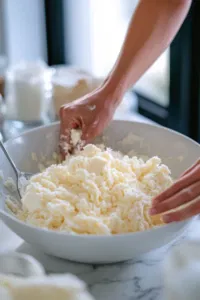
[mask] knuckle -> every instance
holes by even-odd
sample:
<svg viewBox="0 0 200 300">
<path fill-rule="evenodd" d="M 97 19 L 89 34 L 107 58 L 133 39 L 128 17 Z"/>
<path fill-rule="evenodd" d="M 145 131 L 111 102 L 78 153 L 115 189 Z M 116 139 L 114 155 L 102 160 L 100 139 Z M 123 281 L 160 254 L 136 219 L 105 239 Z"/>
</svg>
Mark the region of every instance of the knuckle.
<svg viewBox="0 0 200 300">
<path fill-rule="evenodd" d="M 70 103 L 69 104 L 65 104 L 64 107 L 65 112 L 66 111 L 70 111 L 70 112 L 74 110 L 76 106 L 74 104 Z"/>
<path fill-rule="evenodd" d="M 187 199 L 188 201 L 191 197 L 192 199 L 192 197 L 194 193 L 192 189 L 193 188 L 184 188 L 181 193 L 181 197 L 183 197 Z"/>
<path fill-rule="evenodd" d="M 73 111 L 73 107 L 69 105 L 68 104 L 65 108 L 65 113 L 71 113 Z"/>
</svg>

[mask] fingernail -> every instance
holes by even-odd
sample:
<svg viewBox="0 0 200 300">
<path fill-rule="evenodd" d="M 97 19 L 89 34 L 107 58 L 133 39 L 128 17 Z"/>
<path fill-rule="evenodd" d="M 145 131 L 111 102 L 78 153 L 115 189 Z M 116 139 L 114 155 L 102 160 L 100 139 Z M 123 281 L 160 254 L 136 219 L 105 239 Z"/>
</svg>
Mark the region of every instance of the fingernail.
<svg viewBox="0 0 200 300">
<path fill-rule="evenodd" d="M 164 222 L 165 223 L 169 223 L 171 221 L 169 216 L 168 215 L 164 215 L 162 218 Z"/>
<path fill-rule="evenodd" d="M 151 208 L 149 211 L 149 214 L 152 215 L 156 215 L 157 214 L 157 210 L 155 208 Z"/>
</svg>

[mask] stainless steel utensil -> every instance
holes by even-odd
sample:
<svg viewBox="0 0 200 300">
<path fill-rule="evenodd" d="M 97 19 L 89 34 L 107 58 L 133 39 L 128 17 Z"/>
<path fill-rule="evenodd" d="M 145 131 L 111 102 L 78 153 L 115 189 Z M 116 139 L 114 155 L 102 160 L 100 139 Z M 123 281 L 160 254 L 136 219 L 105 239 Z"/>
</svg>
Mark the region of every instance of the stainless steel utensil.
<svg viewBox="0 0 200 300">
<path fill-rule="evenodd" d="M 20 199 L 17 199 L 20 204 L 21 204 L 21 200 L 22 197 L 20 185 L 24 180 L 25 177 L 25 180 L 29 180 L 32 175 L 33 175 L 32 173 L 24 172 L 19 171 L 15 164 L 8 153 L 2 142 L 0 140 L 0 146 L 9 162 L 13 169 L 15 173 L 17 180 L 17 185 L 16 183 L 17 189 L 17 193 L 18 191 L 19 197 Z"/>
<path fill-rule="evenodd" d="M 18 253 L 16 252 L 12 252 L 14 253 L 10 253 L 0 254 L 0 273 L 2 274 L 9 275 L 13 275 L 22 277 L 37 276 L 44 275 L 45 271 L 43 267 L 37 260 L 32 257 L 28 255 Z"/>
</svg>

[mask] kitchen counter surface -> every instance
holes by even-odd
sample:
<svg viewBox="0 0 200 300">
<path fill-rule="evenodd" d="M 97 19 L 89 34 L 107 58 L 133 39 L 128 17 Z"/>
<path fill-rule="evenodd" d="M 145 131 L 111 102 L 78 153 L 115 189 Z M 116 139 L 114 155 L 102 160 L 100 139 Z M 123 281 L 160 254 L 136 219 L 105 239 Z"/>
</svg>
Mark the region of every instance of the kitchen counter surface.
<svg viewBox="0 0 200 300">
<path fill-rule="evenodd" d="M 87 283 L 90 291 L 94 296 L 96 300 L 163 300 L 163 287 L 162 278 L 163 280 L 162 267 L 163 259 L 174 244 L 165 247 L 131 261 L 127 261 L 122 263 L 107 265 L 87 265 L 71 262 L 48 256 L 29 244 L 25 243 L 12 233 L 0 222 L 0 238 L 2 247 L 0 247 L 0 252 L 9 251 L 17 251 L 31 255 L 41 262 L 45 268 L 47 273 L 72 273 L 76 275 Z M 183 239 L 190 239 L 200 237 L 200 221 L 196 220 L 182 237 L 174 243 L 180 243 Z"/>
</svg>

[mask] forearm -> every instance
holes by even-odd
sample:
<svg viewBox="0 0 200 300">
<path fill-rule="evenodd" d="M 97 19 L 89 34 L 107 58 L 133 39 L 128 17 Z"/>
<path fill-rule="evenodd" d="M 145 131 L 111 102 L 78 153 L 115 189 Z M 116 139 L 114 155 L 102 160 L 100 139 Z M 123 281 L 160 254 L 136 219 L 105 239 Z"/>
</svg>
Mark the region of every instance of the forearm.
<svg viewBox="0 0 200 300">
<path fill-rule="evenodd" d="M 130 23 L 128 31 L 118 59 L 105 84 L 109 91 L 116 94 L 115 106 L 118 105 L 123 95 L 130 87 L 134 85 L 143 74 L 154 62 L 170 44 L 186 16 L 192 1 L 193 0 L 141 0 Z"/>
</svg>

